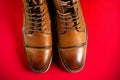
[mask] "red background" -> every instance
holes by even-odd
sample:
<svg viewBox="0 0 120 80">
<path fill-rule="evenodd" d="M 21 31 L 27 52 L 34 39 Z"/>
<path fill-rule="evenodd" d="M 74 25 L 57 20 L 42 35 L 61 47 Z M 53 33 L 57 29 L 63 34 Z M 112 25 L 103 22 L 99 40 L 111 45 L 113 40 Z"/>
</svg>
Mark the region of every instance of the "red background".
<svg viewBox="0 0 120 80">
<path fill-rule="evenodd" d="M 55 58 L 53 61 L 50 68 L 47 72 L 42 74 L 40 73 L 35 73 L 31 71 L 27 62 L 26 57 L 23 46 L 22 37 L 23 16 L 23 9 L 22 0 L 0 0 L 0 80 L 120 80 L 120 29 L 120 0 L 81 0 L 81 4 L 82 6 L 83 12 L 88 30 L 88 45 L 86 63 L 82 71 L 81 71 L 77 73 L 70 73 L 65 71 L 60 68 L 59 63 L 56 63 Z"/>
</svg>

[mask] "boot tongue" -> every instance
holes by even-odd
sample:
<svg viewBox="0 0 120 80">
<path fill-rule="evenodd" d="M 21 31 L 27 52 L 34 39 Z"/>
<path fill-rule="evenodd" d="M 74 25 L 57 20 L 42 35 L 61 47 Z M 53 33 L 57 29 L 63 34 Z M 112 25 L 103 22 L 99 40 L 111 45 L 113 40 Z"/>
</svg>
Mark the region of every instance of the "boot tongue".
<svg viewBox="0 0 120 80">
<path fill-rule="evenodd" d="M 30 3 L 29 4 L 31 7 L 36 5 L 39 4 L 43 3 L 45 0 L 25 0 Z"/>
<path fill-rule="evenodd" d="M 62 12 L 60 13 L 65 13 L 72 12 L 76 11 L 76 6 L 74 6 L 74 3 L 77 1 L 75 0 L 54 0 L 55 5 L 58 11 Z M 68 6 L 73 6 L 71 10 L 65 7 Z"/>
</svg>

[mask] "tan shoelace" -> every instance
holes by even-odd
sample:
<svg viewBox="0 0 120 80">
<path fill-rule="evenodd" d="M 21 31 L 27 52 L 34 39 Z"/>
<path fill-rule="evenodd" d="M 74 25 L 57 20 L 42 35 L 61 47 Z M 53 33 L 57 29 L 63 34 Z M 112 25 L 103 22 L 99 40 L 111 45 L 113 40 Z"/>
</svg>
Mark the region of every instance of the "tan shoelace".
<svg viewBox="0 0 120 80">
<path fill-rule="evenodd" d="M 46 13 L 46 9 L 44 9 L 41 11 L 40 12 L 40 7 L 45 4 L 43 3 L 45 2 L 41 3 L 37 3 L 40 1 L 36 2 L 35 0 L 28 0 L 29 2 L 27 3 L 30 3 L 30 4 L 27 4 L 26 7 L 26 12 L 28 20 L 27 21 L 29 25 L 26 30 L 27 30 L 28 35 L 29 33 L 33 33 L 35 31 L 41 31 L 39 32 L 44 33 L 47 29 L 48 28 L 44 28 L 44 25 L 48 24 L 47 23 L 47 19 L 45 18 L 44 20 L 43 17 L 44 17 Z M 31 3 L 33 4 L 35 5 L 31 6 L 30 6 Z M 37 11 L 38 12 L 35 11 L 36 9 Z"/>
<path fill-rule="evenodd" d="M 57 14 L 58 14 L 62 23 L 59 23 L 63 26 L 65 27 L 63 28 L 58 28 L 62 30 L 58 30 L 60 34 L 63 34 L 67 32 L 67 31 L 72 29 L 73 30 L 77 30 L 75 31 L 81 32 L 80 28 L 82 27 L 78 25 L 81 23 L 76 21 L 78 21 L 78 19 L 80 19 L 78 15 L 78 7 L 77 7 L 76 11 L 72 10 L 74 9 L 74 6 L 78 6 L 77 4 L 78 2 L 77 1 L 73 2 L 71 1 L 73 0 L 63 1 L 59 0 L 58 4 L 61 5 L 63 12 L 61 12 L 58 10 L 57 9 Z M 72 26 L 67 25 L 67 23 L 71 23 L 70 22 L 75 24 Z M 66 8 L 67 12 L 64 11 Z"/>
</svg>

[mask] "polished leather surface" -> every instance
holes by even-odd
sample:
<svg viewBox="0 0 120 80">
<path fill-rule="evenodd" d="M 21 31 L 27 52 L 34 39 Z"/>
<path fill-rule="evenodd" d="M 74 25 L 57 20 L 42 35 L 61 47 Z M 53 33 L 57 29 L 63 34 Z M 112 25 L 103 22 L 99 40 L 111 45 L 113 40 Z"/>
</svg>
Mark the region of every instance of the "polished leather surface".
<svg viewBox="0 0 120 80">
<path fill-rule="evenodd" d="M 48 9 L 47 5 L 46 0 L 23 0 L 24 6 L 24 20 L 23 35 L 25 48 L 28 60 L 29 63 L 33 71 L 40 72 L 45 72 L 49 67 L 51 62 L 52 56 L 52 38 L 51 29 L 51 25 Z"/>
<path fill-rule="evenodd" d="M 86 52 L 86 46 L 87 38 L 86 27 L 82 12 L 79 2 L 79 0 L 54 0 L 54 2 L 56 9 L 56 20 L 57 20 L 56 22 L 58 34 L 58 46 L 59 52 L 62 62 L 64 66 L 67 71 L 74 72 L 78 71 L 82 69 L 84 64 L 85 64 Z"/>
</svg>

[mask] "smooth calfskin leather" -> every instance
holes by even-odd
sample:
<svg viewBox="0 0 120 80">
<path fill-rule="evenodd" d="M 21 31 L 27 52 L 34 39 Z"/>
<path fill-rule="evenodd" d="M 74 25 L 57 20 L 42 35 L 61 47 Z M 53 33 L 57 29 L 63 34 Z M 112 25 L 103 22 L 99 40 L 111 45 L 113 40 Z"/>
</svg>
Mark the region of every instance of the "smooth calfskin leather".
<svg viewBox="0 0 120 80">
<path fill-rule="evenodd" d="M 54 4 L 56 9 L 56 23 L 58 34 L 58 48 L 61 60 L 66 70 L 71 72 L 75 72 L 80 71 L 83 67 L 83 66 L 85 63 L 86 54 L 87 40 L 87 35 L 85 22 L 83 17 L 82 10 L 80 6 L 79 0 L 54 0 Z"/>
<path fill-rule="evenodd" d="M 27 55 L 28 61 L 33 71 L 38 72 L 43 72 L 47 71 L 51 63 L 52 57 L 52 38 L 51 29 L 51 25 L 48 9 L 47 5 L 46 0 L 23 0 L 24 8 L 24 21 L 23 34 L 25 50 Z"/>
</svg>

